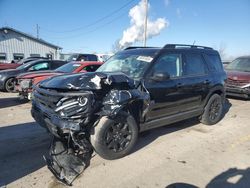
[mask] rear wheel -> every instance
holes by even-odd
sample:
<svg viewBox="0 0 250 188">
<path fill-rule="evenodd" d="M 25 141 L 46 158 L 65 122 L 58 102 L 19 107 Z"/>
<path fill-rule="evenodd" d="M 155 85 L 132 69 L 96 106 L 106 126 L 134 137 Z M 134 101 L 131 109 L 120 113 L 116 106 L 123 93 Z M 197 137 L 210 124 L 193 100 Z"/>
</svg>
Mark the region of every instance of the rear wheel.
<svg viewBox="0 0 250 188">
<path fill-rule="evenodd" d="M 217 94 L 213 94 L 208 101 L 207 105 L 205 107 L 203 114 L 201 116 L 201 120 L 200 118 L 201 123 L 208 125 L 212 125 L 215 124 L 221 120 L 223 113 L 223 100 L 221 96 Z"/>
<path fill-rule="evenodd" d="M 5 90 L 8 92 L 13 92 L 14 90 L 14 78 L 9 78 L 5 83 Z"/>
<path fill-rule="evenodd" d="M 125 156 L 128 155 L 136 143 L 138 135 L 138 128 L 136 123 L 133 117 L 129 115 L 122 121 L 112 120 L 107 117 L 103 117 L 94 129 L 94 133 L 91 137 L 91 143 L 93 146 L 96 152 L 102 157 L 109 160 L 117 159 Z"/>
</svg>

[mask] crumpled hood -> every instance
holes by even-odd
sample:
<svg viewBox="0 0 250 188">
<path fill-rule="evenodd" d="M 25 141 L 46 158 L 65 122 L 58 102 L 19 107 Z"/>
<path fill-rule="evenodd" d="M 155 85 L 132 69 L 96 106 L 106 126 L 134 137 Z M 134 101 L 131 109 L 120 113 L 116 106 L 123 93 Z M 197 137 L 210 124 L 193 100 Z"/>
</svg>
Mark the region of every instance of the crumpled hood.
<svg viewBox="0 0 250 188">
<path fill-rule="evenodd" d="M 114 88 L 119 89 L 131 89 L 135 88 L 135 81 L 124 74 L 122 73 L 107 73 L 97 72 L 93 72 L 91 73 L 83 73 L 64 75 L 56 76 L 46 80 L 40 82 L 39 86 L 43 88 L 52 89 L 73 90 L 97 90 L 104 89 L 109 87 L 110 89 Z"/>
</svg>

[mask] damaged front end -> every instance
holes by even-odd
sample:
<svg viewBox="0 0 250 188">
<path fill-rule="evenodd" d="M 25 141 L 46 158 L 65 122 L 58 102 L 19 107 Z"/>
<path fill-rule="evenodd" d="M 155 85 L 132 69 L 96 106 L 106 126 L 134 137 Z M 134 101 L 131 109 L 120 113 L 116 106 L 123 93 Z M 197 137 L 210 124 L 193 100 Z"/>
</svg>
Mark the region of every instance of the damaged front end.
<svg viewBox="0 0 250 188">
<path fill-rule="evenodd" d="M 103 73 L 87 73 L 83 74 L 78 74 L 63 76 L 59 76 L 46 80 L 35 86 L 33 93 L 32 108 L 32 115 L 37 122 L 43 127 L 47 129 L 53 136 L 50 151 L 50 156 L 45 157 L 48 167 L 57 179 L 70 186 L 75 178 L 84 171 L 85 168 L 89 165 L 93 150 L 90 140 L 90 136 L 91 132 L 100 119 L 105 116 L 114 119 L 118 116 L 120 111 L 129 110 L 131 103 L 137 104 L 138 112 L 138 117 L 142 117 L 148 106 L 149 96 L 147 92 L 137 89 L 133 80 L 123 74 L 113 74 L 111 75 Z"/>
</svg>

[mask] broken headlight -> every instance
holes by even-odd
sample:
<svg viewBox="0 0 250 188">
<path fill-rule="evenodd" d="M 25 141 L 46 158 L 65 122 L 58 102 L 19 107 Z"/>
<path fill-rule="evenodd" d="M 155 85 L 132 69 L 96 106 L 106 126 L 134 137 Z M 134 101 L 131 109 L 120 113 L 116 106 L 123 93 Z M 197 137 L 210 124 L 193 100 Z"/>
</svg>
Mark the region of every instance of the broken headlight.
<svg viewBox="0 0 250 188">
<path fill-rule="evenodd" d="M 32 80 L 30 79 L 25 79 L 20 81 L 20 86 L 22 89 L 26 89 L 31 88 L 32 84 Z"/>
<path fill-rule="evenodd" d="M 89 100 L 88 97 L 82 96 L 81 97 L 77 97 L 69 98 L 66 97 L 61 99 L 56 105 L 57 106 L 55 110 L 55 112 L 59 113 L 61 117 L 65 117 L 78 118 L 86 111 L 88 104 Z"/>
</svg>

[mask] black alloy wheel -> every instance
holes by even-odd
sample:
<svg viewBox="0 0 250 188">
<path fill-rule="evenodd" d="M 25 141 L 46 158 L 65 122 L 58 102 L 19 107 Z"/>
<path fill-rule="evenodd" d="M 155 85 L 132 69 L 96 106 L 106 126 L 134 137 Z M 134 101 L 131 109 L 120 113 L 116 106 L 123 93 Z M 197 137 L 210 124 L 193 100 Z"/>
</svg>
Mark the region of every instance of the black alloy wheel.
<svg viewBox="0 0 250 188">
<path fill-rule="evenodd" d="M 200 122 L 206 125 L 213 125 L 220 121 L 222 119 L 223 113 L 223 97 L 217 94 L 213 94 L 208 101 L 204 109 L 204 111 L 202 115 L 200 117 Z"/>
<path fill-rule="evenodd" d="M 105 135 L 105 144 L 107 148 L 114 151 L 114 152 L 118 152 L 122 151 L 128 146 L 131 141 L 132 137 L 132 134 L 129 125 L 126 123 L 115 123 L 108 128 Z"/>
<path fill-rule="evenodd" d="M 220 115 L 220 111 L 222 107 L 222 105 L 221 100 L 219 100 L 218 98 L 214 100 L 211 104 L 209 110 L 209 118 L 213 121 Z"/>
</svg>

